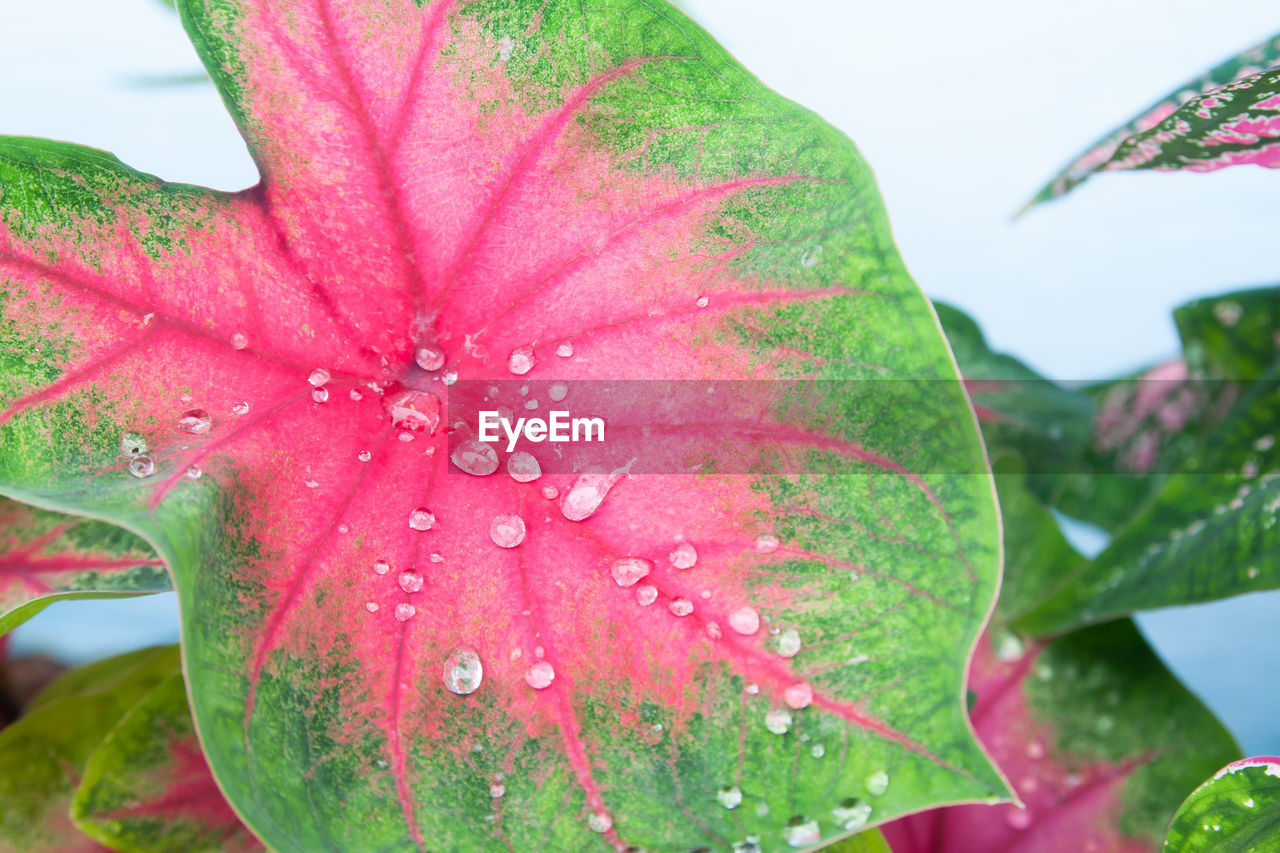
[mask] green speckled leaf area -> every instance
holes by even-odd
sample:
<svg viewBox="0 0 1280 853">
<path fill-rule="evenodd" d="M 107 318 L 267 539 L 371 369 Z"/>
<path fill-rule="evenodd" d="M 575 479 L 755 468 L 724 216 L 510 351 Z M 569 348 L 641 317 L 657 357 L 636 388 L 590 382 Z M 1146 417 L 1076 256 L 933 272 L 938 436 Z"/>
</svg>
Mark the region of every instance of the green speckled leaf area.
<svg viewBox="0 0 1280 853">
<path fill-rule="evenodd" d="M 1273 94 L 1274 71 L 1260 78 L 1259 73 L 1280 63 L 1280 36 L 1273 36 L 1173 90 L 1124 124 L 1102 137 L 1046 184 L 1028 204 L 1027 208 L 1069 193 L 1093 175 L 1103 171 L 1138 168 L 1209 170 L 1236 163 L 1258 162 L 1262 165 L 1275 165 L 1276 126 L 1274 108 L 1264 102 Z M 1260 115 L 1250 114 L 1250 107 L 1256 107 L 1262 101 Z M 1245 77 L 1244 89 L 1232 87 Z"/>
<path fill-rule="evenodd" d="M 1198 787 L 1182 804 L 1170 825 L 1163 849 L 1168 853 L 1216 853 L 1221 850 L 1236 853 L 1269 853 L 1280 848 L 1280 758 L 1265 756 L 1247 758 L 1227 765 Z"/>
<path fill-rule="evenodd" d="M 142 539 L 120 528 L 105 523 L 48 512 L 0 498 L 0 635 L 8 632 L 55 601 L 66 599 L 107 597 L 167 591 L 172 588 L 163 563 Z"/>
<path fill-rule="evenodd" d="M 196 737 L 181 673 L 175 669 L 125 714 L 89 758 L 71 808 L 72 820 L 89 836 L 116 850 L 146 853 L 249 853 L 265 849 L 243 826 L 215 784 Z"/>
<path fill-rule="evenodd" d="M 114 725 L 144 695 L 178 668 L 177 648 L 157 648 L 127 654 L 66 673 L 42 692 L 17 722 L 0 731 L 0 837 L 0 850 L 4 853 L 79 853 L 106 849 L 84 836 L 74 825 L 68 812 L 86 761 Z"/>
<path fill-rule="evenodd" d="M 230 194 L 162 183 L 96 151 L 34 140 L 0 140 L 0 320 L 18 358 L 0 386 L 0 494 L 121 524 L 154 545 L 175 576 L 192 713 L 213 774 L 251 830 L 278 851 L 728 849 L 753 837 L 767 852 L 809 847 L 935 804 L 997 800 L 1009 792 L 968 725 L 964 673 L 999 586 L 999 517 L 978 427 L 933 312 L 900 261 L 869 169 L 849 140 L 810 113 L 765 88 L 684 15 L 660 0 L 433 0 L 324 0 L 303 4 L 186 0 L 177 7 L 263 175 L 258 187 Z M 485 449 L 448 407 L 455 385 L 520 389 L 513 376 L 562 383 L 570 406 L 587 381 L 816 380 L 813 405 L 730 411 L 700 399 L 688 416 L 704 430 L 752 434 L 763 448 L 802 448 L 817 464 L 800 472 L 670 473 L 556 471 L 547 449 Z M 872 381 L 885 390 L 927 383 L 930 405 L 875 409 L 858 390 Z M 546 408 L 515 389 L 495 404 L 527 412 Z"/>
</svg>

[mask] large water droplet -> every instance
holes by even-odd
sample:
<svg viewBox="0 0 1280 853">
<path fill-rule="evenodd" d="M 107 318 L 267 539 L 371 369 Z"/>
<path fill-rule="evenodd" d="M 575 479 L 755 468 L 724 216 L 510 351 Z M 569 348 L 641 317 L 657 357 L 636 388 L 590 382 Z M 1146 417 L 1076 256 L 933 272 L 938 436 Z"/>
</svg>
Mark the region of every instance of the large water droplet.
<svg viewBox="0 0 1280 853">
<path fill-rule="evenodd" d="M 417 432 L 434 433 L 439 425 L 441 405 L 439 398 L 432 394 L 420 391 L 406 390 L 384 396 L 383 401 L 384 410 L 396 428 Z"/>
<path fill-rule="evenodd" d="M 411 570 L 406 570 L 399 575 L 398 582 L 401 588 L 407 593 L 415 593 L 421 590 L 424 584 L 424 580 L 422 576 L 416 572 Z"/>
<path fill-rule="evenodd" d="M 120 442 L 120 450 L 122 454 L 128 457 L 136 457 L 145 454 L 148 448 L 145 439 L 139 435 L 130 433 L 122 436 Z"/>
<path fill-rule="evenodd" d="M 789 628 L 782 631 L 778 638 L 778 651 L 781 656 L 787 658 L 792 658 L 798 653 L 801 647 L 801 640 L 798 632 L 794 629 Z"/>
<path fill-rule="evenodd" d="M 760 626 L 760 619 L 757 611 L 752 606 L 743 606 L 729 614 L 728 620 L 731 628 L 736 632 L 743 635 L 751 635 L 757 632 Z"/>
<path fill-rule="evenodd" d="M 446 354 L 440 349 L 433 346 L 422 346 L 417 349 L 414 356 L 415 363 L 422 369 L 429 372 L 437 371 L 443 367 L 446 361 Z"/>
<path fill-rule="evenodd" d="M 534 353 L 531 347 L 522 347 L 513 351 L 510 355 L 508 362 L 508 368 L 511 373 L 517 375 L 524 375 L 530 372 L 535 364 L 535 358 Z"/>
<path fill-rule="evenodd" d="M 641 606 L 649 606 L 656 602 L 658 595 L 658 591 L 656 587 L 651 584 L 644 584 L 636 588 L 636 593 L 637 603 Z"/>
<path fill-rule="evenodd" d="M 588 825 L 591 830 L 596 833 L 601 834 L 609 832 L 613 825 L 612 818 L 607 814 L 603 812 L 598 812 L 591 815 L 588 819 Z"/>
<path fill-rule="evenodd" d="M 408 519 L 408 524 L 410 528 L 420 531 L 426 531 L 431 529 L 434 525 L 435 521 L 435 517 L 430 511 L 423 507 L 419 507 L 410 512 Z"/>
<path fill-rule="evenodd" d="M 449 691 L 459 695 L 468 695 L 475 692 L 480 686 L 483 676 L 483 666 L 479 655 L 474 649 L 463 646 L 453 651 L 445 661 L 443 672 L 444 685 Z"/>
<path fill-rule="evenodd" d="M 719 789 L 715 796 L 717 801 L 723 808 L 731 810 L 737 808 L 741 803 L 743 798 L 741 790 L 736 786 L 727 786 Z"/>
<path fill-rule="evenodd" d="M 457 467 L 466 473 L 476 476 L 487 476 L 492 474 L 498 469 L 499 461 L 496 451 L 491 445 L 483 443 L 475 439 L 468 439 L 459 443 L 453 451 L 450 458 Z"/>
<path fill-rule="evenodd" d="M 615 560 L 611 566 L 611 573 L 617 585 L 624 588 L 633 586 L 650 574 L 653 565 L 650 561 L 633 557 L 628 557 Z"/>
<path fill-rule="evenodd" d="M 212 425 L 212 421 L 208 412 L 202 409 L 192 409 L 185 412 L 178 420 L 179 427 L 189 433 L 199 435 L 208 434 Z"/>
<path fill-rule="evenodd" d="M 610 474 L 596 473 L 586 473 L 579 477 L 561 500 L 561 513 L 567 519 L 573 521 L 582 521 L 593 515 L 599 509 L 615 482 Z"/>
<path fill-rule="evenodd" d="M 414 605 L 406 603 L 401 603 L 396 606 L 395 611 L 395 617 L 398 621 L 405 622 L 414 616 L 416 612 Z"/>
<path fill-rule="evenodd" d="M 766 534 L 758 537 L 755 544 L 755 548 L 758 553 L 765 554 L 771 553 L 777 550 L 780 546 L 780 541 L 777 536 L 770 534 Z"/>
<path fill-rule="evenodd" d="M 857 798 L 845 798 L 832 811 L 833 819 L 840 828 L 847 831 L 857 829 L 867 824 L 872 813 L 872 807 L 867 803 Z"/>
<path fill-rule="evenodd" d="M 133 476 L 141 479 L 151 476 L 155 471 L 155 466 L 153 460 L 148 456 L 138 456 L 130 460 L 128 467 L 130 472 Z"/>
<path fill-rule="evenodd" d="M 783 837 L 787 844 L 794 848 L 802 848 L 811 846 L 821 841 L 821 831 L 819 823 L 815 820 L 809 820 L 798 816 L 792 818 L 783 831 Z"/>
<path fill-rule="evenodd" d="M 698 556 L 697 552 L 693 545 L 686 543 L 680 543 L 676 547 L 669 555 L 669 559 L 671 563 L 676 569 L 685 570 L 692 568 L 696 564 Z"/>
<path fill-rule="evenodd" d="M 788 686 L 784 691 L 784 699 L 787 705 L 794 709 L 802 709 L 808 707 L 811 703 L 813 699 L 813 691 L 810 685 L 804 682 Z"/>
<path fill-rule="evenodd" d="M 775 734 L 784 734 L 788 732 L 791 726 L 793 719 L 791 712 L 785 709 L 774 709 L 767 712 L 765 719 L 765 725 L 767 730 Z"/>
<path fill-rule="evenodd" d="M 330 393 L 327 387 L 320 386 L 312 389 L 311 394 L 313 401 L 320 403 L 324 403 L 329 399 Z"/>
<path fill-rule="evenodd" d="M 492 520 L 490 526 L 490 537 L 495 544 L 502 548 L 515 548 L 522 544 L 526 535 L 526 524 L 519 515 L 499 515 Z"/>
<path fill-rule="evenodd" d="M 694 609 L 693 603 L 687 599 L 683 598 L 676 598 L 669 603 L 668 609 L 672 614 L 678 617 L 684 617 L 690 615 Z"/>
<path fill-rule="evenodd" d="M 549 687 L 555 679 L 555 672 L 553 666 L 545 661 L 537 661 L 526 671 L 525 678 L 530 687 L 540 690 Z"/>
<path fill-rule="evenodd" d="M 536 458 L 527 452 L 520 451 L 509 455 L 507 462 L 507 472 L 515 481 L 523 483 L 533 482 L 540 478 L 542 473 L 540 464 Z"/>
<path fill-rule="evenodd" d="M 331 375 L 328 371 L 322 368 L 316 368 L 311 373 L 308 378 L 309 383 L 314 387 L 321 387 L 331 380 Z"/>
<path fill-rule="evenodd" d="M 873 796 L 881 796 L 886 792 L 889 785 L 889 776 L 886 771 L 880 770 L 870 775 L 867 779 L 865 784 L 868 792 Z"/>
</svg>

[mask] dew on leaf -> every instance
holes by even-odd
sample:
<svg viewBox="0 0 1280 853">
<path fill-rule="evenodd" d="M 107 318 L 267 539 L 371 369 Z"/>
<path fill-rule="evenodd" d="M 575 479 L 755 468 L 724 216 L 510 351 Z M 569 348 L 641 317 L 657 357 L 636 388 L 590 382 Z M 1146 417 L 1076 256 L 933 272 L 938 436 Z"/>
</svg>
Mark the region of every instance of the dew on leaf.
<svg viewBox="0 0 1280 853">
<path fill-rule="evenodd" d="M 404 430 L 433 434 L 439 425 L 441 405 L 439 398 L 427 392 L 411 390 L 405 390 L 384 396 L 383 405 L 385 412 L 395 427 Z"/>
<path fill-rule="evenodd" d="M 1044 741 L 1039 738 L 1033 738 L 1027 745 L 1025 751 L 1027 758 L 1034 760 L 1039 760 L 1045 757 L 1046 751 Z"/>
<path fill-rule="evenodd" d="M 762 853 L 757 838 L 752 837 L 740 842 L 735 843 L 733 847 L 733 853 Z"/>
<path fill-rule="evenodd" d="M 250 404 L 246 401 L 236 402 L 232 407 L 232 411 L 235 415 L 240 416 L 248 414 L 250 410 Z"/>
<path fill-rule="evenodd" d="M 314 387 L 321 387 L 331 380 L 331 374 L 326 370 L 322 368 L 315 368 L 308 377 L 308 382 Z"/>
<path fill-rule="evenodd" d="M 816 744 L 811 747 L 810 752 L 811 756 L 815 759 L 819 759 L 825 756 L 825 746 L 821 744 Z"/>
<path fill-rule="evenodd" d="M 1002 662 L 1011 663 L 1021 659 L 1024 653 L 1024 644 L 1018 635 L 1010 631 L 1002 631 L 996 640 L 996 656 Z"/>
<path fill-rule="evenodd" d="M 526 525 L 522 518 L 517 515 L 499 515 L 491 521 L 489 532 L 492 540 L 497 546 L 508 549 L 517 547 L 524 542 L 526 534 Z"/>
<path fill-rule="evenodd" d="M 564 358 L 568 358 L 574 356 L 574 347 L 572 343 L 568 341 L 564 341 L 558 345 L 556 352 L 557 356 Z"/>
<path fill-rule="evenodd" d="M 447 370 L 441 376 L 441 381 L 446 386 L 452 386 L 458 381 L 458 374 L 456 370 Z"/>
<path fill-rule="evenodd" d="M 503 784 L 495 782 L 490 785 L 489 790 L 489 794 L 492 799 L 501 799 L 505 794 L 505 787 Z"/>
<path fill-rule="evenodd" d="M 414 605 L 406 603 L 401 603 L 396 606 L 394 615 L 397 620 L 403 622 L 407 621 L 415 615 L 416 609 Z"/>
<path fill-rule="evenodd" d="M 559 496 L 559 491 L 556 486 L 548 484 L 543 486 L 541 490 L 543 497 L 549 500 L 553 500 Z"/>
<path fill-rule="evenodd" d="M 671 563 L 676 569 L 685 570 L 692 568 L 697 562 L 698 556 L 695 547 L 688 543 L 680 543 L 669 555 L 669 559 Z"/>
<path fill-rule="evenodd" d="M 507 471 L 513 480 L 522 483 L 527 483 L 535 481 L 540 478 L 542 474 L 540 464 L 534 456 L 524 451 L 520 451 L 510 455 L 507 460 Z"/>
<path fill-rule="evenodd" d="M 372 455 L 370 451 L 365 450 L 358 453 L 357 458 L 362 462 L 368 462 L 372 459 Z"/>
<path fill-rule="evenodd" d="M 1005 813 L 1005 821 L 1012 829 L 1019 830 L 1024 830 L 1030 827 L 1032 822 L 1032 816 L 1028 810 L 1014 805 L 1007 805 Z"/>
<path fill-rule="evenodd" d="M 208 434 L 212 425 L 212 421 L 208 412 L 202 409 L 192 409 L 183 413 L 178 422 L 179 427 L 189 433 L 199 435 Z"/>
<path fill-rule="evenodd" d="M 330 393 L 327 387 L 320 386 L 312 389 L 311 394 L 312 400 L 318 403 L 323 403 L 328 401 Z"/>
<path fill-rule="evenodd" d="M 843 830 L 849 831 L 858 829 L 866 825 L 869 820 L 873 810 L 871 805 L 857 798 L 845 798 L 832 811 L 833 820 Z"/>
<path fill-rule="evenodd" d="M 459 469 L 474 476 L 487 476 L 494 473 L 498 469 L 499 461 L 496 451 L 491 445 L 483 443 L 475 439 L 468 439 L 459 443 L 452 453 L 450 458 Z"/>
<path fill-rule="evenodd" d="M 792 713 L 788 710 L 782 709 L 774 709 L 767 712 L 765 719 L 765 725 L 767 730 L 775 734 L 784 734 L 789 731 L 793 721 Z"/>
<path fill-rule="evenodd" d="M 434 514 L 422 506 L 411 511 L 408 517 L 408 524 L 410 528 L 420 531 L 425 531 L 429 530 L 434 526 L 435 520 Z"/>
<path fill-rule="evenodd" d="M 454 650 L 445 661 L 443 671 L 443 682 L 447 690 L 458 695 L 468 695 L 475 692 L 479 687 L 483 678 L 483 666 L 479 655 L 474 649 L 463 646 Z"/>
<path fill-rule="evenodd" d="M 798 653 L 801 647 L 801 640 L 798 632 L 794 629 L 789 628 L 782 631 L 778 638 L 778 651 L 780 655 L 786 658 L 792 658 Z"/>
<path fill-rule="evenodd" d="M 433 372 L 440 370 L 446 362 L 446 354 L 440 349 L 433 346 L 422 346 L 415 351 L 414 358 L 415 363 L 424 371 Z"/>
<path fill-rule="evenodd" d="M 787 844 L 794 848 L 802 848 L 811 846 L 821 841 L 821 830 L 817 820 L 810 820 L 797 816 L 791 819 L 783 831 L 783 837 Z"/>
<path fill-rule="evenodd" d="M 131 434 L 124 434 L 120 441 L 120 450 L 122 454 L 128 457 L 137 457 L 146 453 L 148 448 L 145 439 L 139 435 Z"/>
<path fill-rule="evenodd" d="M 152 459 L 148 456 L 138 456 L 131 459 L 128 465 L 129 471 L 133 476 L 141 479 L 151 476 L 155 471 L 155 465 Z"/>
<path fill-rule="evenodd" d="M 375 602 L 371 601 L 366 603 L 365 607 L 368 612 L 372 613 L 376 613 L 380 608 L 379 604 Z"/>
<path fill-rule="evenodd" d="M 245 334 L 237 332 L 232 335 L 229 342 L 233 350 L 241 351 L 247 348 L 248 344 L 248 339 Z"/>
<path fill-rule="evenodd" d="M 187 479 L 194 480 L 200 479 L 204 473 L 198 464 L 190 464 L 185 470 L 184 474 Z"/>
<path fill-rule="evenodd" d="M 801 257 L 801 266 L 807 269 L 815 267 L 817 265 L 824 250 L 822 246 L 817 246 L 804 252 Z"/>
<path fill-rule="evenodd" d="M 549 687 L 555 679 L 555 672 L 553 666 L 545 661 L 538 661 L 529 667 L 525 674 L 525 679 L 531 688 L 540 690 Z"/>
<path fill-rule="evenodd" d="M 756 538 L 755 547 L 757 553 L 765 554 L 772 553 L 780 547 L 780 541 L 777 536 L 770 534 L 764 534 Z"/>
<path fill-rule="evenodd" d="M 881 796 L 886 792 L 889 785 L 889 776 L 886 771 L 882 770 L 873 773 L 867 778 L 865 783 L 868 793 L 874 796 Z"/>
<path fill-rule="evenodd" d="M 606 813 L 602 812 L 597 812 L 588 817 L 588 825 L 591 830 L 596 833 L 601 834 L 609 832 L 612 828 L 613 824 L 612 818 Z"/>
<path fill-rule="evenodd" d="M 411 570 L 406 570 L 399 575 L 398 580 L 399 586 L 407 593 L 415 593 L 421 590 L 424 584 L 424 580 L 422 576 L 416 572 Z"/>
<path fill-rule="evenodd" d="M 636 595 L 637 603 L 641 606 L 650 606 L 657 600 L 658 594 L 657 588 L 651 584 L 644 584 L 636 588 Z"/>
<path fill-rule="evenodd" d="M 719 804 L 726 809 L 731 810 L 735 809 L 741 804 L 743 797 L 741 790 L 736 786 L 727 786 L 719 789 L 716 794 L 716 799 Z"/>
<path fill-rule="evenodd" d="M 429 556 L 429 560 L 433 563 L 440 563 L 444 562 L 443 556 L 439 553 L 432 552 Z"/>
<path fill-rule="evenodd" d="M 388 573 L 390 569 L 390 566 L 388 562 L 384 560 L 379 560 L 374 563 L 374 572 L 379 575 L 384 575 Z"/>
<path fill-rule="evenodd" d="M 759 691 L 759 685 L 754 683 L 749 683 L 744 686 L 744 692 L 749 695 L 758 695 Z"/>
<path fill-rule="evenodd" d="M 548 388 L 548 397 L 554 402 L 560 402 L 566 399 L 568 392 L 568 386 L 564 383 L 555 383 Z"/>
<path fill-rule="evenodd" d="M 535 364 L 535 358 L 534 353 L 531 347 L 522 347 L 513 351 L 510 355 L 508 361 L 508 369 L 512 374 L 519 375 L 524 375 L 530 372 L 533 368 Z"/>
<path fill-rule="evenodd" d="M 561 500 L 561 513 L 567 519 L 573 521 L 582 521 L 590 517 L 599 509 L 614 484 L 611 475 L 600 473 L 586 473 L 579 477 Z"/>
<path fill-rule="evenodd" d="M 728 619 L 730 627 L 736 632 L 743 635 L 751 635 L 756 633 L 760 626 L 760 619 L 757 611 L 752 606 L 743 606 L 730 613 Z"/>
<path fill-rule="evenodd" d="M 808 707 L 811 703 L 813 699 L 813 692 L 812 688 L 809 684 L 801 682 L 787 687 L 784 691 L 784 700 L 788 706 L 794 709 L 802 709 Z"/>
<path fill-rule="evenodd" d="M 687 599 L 683 598 L 675 598 L 668 606 L 669 612 L 678 617 L 684 617 L 690 615 L 694 609 L 693 603 Z"/>
<path fill-rule="evenodd" d="M 706 628 L 706 632 L 709 638 L 713 640 L 719 640 L 722 638 L 723 634 L 722 630 L 717 622 L 712 621 L 707 623 Z"/>
<path fill-rule="evenodd" d="M 362 393 L 358 390 L 353 388 L 354 389 L 350 389 L 349 394 L 350 399 L 357 402 L 361 401 L 363 397 Z"/>
<path fill-rule="evenodd" d="M 696 304 L 698 308 L 704 308 L 708 307 L 709 303 L 709 298 L 705 296 L 701 296 L 696 299 Z"/>
<path fill-rule="evenodd" d="M 653 567 L 650 561 L 633 557 L 629 557 L 614 560 L 611 566 L 611 574 L 617 585 L 624 588 L 633 586 L 649 575 Z"/>
</svg>

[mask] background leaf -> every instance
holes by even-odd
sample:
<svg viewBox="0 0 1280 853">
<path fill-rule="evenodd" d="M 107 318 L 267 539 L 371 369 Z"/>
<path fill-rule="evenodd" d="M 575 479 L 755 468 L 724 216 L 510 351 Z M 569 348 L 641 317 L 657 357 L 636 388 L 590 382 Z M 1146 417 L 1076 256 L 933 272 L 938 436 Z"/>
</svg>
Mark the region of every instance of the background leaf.
<svg viewBox="0 0 1280 853">
<path fill-rule="evenodd" d="M 1260 853 L 1280 847 L 1280 757 L 1245 758 L 1229 764 L 1197 788 L 1180 807 L 1170 826 L 1164 849 L 1170 853 L 1191 853 L 1229 849 L 1241 853 Z"/>
</svg>

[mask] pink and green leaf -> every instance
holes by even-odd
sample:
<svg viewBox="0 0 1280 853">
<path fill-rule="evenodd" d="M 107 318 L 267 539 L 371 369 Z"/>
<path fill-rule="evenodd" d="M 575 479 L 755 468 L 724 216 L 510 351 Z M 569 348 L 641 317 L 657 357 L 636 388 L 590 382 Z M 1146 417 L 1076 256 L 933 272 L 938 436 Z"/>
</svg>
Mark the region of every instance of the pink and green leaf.
<svg viewBox="0 0 1280 853">
<path fill-rule="evenodd" d="M 55 601 L 76 598 L 132 595 L 171 590 L 165 566 L 143 540 L 117 527 L 105 523 L 48 512 L 0 498 L 0 635 L 7 632 Z"/>
<path fill-rule="evenodd" d="M 195 734 L 181 671 L 176 670 L 156 686 L 123 716 L 89 758 L 71 808 L 72 819 L 87 835 L 113 849 L 147 853 L 201 853 L 248 853 L 265 849 L 243 826 L 215 783 Z"/>
<path fill-rule="evenodd" d="M 765 851 L 838 837 L 855 828 L 845 801 L 870 803 L 867 826 L 934 804 L 1000 798 L 1006 790 L 969 728 L 962 699 L 968 654 L 986 619 L 998 578 L 998 520 L 978 430 L 932 311 L 899 261 L 869 169 L 837 131 L 763 87 L 689 20 L 663 2 L 392 2 L 180 2 L 184 22 L 260 164 L 262 184 L 237 195 L 161 183 L 95 151 L 30 140 L 0 141 L 0 315 L 15 358 L 0 387 L 0 440 L 23 451 L 0 458 L 0 492 L 54 510 L 93 514 L 144 536 L 172 568 L 183 617 L 183 652 L 196 725 L 215 776 L 251 829 L 274 848 L 585 849 L 724 846 L 755 836 Z M 811 473 L 619 474 L 602 506 L 581 522 L 563 504 L 575 477 L 552 472 L 535 482 L 467 475 L 451 465 L 448 430 L 398 430 L 403 393 L 448 403 L 449 381 L 510 379 L 509 361 L 542 380 L 813 379 L 824 393 L 812 408 L 777 407 L 750 422 L 715 425 L 805 447 L 817 463 Z M 932 407 L 867 408 L 860 380 L 929 381 Z M 485 671 L 477 691 L 446 689 L 445 663 L 456 650 L 476 651 Z M 613 582 L 610 563 L 630 557 L 654 563 L 642 593 Z M 491 521 L 521 515 L 527 532 L 517 548 L 495 548 Z M 668 556 L 684 544 L 696 550 L 696 566 L 681 571 Z M 419 369 L 414 356 L 443 352 L 444 370 Z M 743 800 L 731 810 L 716 795 L 736 787 Z"/>
<path fill-rule="evenodd" d="M 1240 853 L 1260 853 L 1280 849 L 1280 758 L 1263 756 L 1243 759 L 1225 766 L 1193 791 L 1173 817 L 1163 849 L 1171 853 L 1199 853 L 1203 851 L 1231 850 Z"/>
<path fill-rule="evenodd" d="M 1280 35 L 1266 40 L 1178 87 L 1129 121 L 1099 139 L 1036 194 L 1026 208 L 1063 196 L 1097 173 L 1133 169 L 1210 171 L 1232 165 L 1252 163 L 1272 168 L 1280 165 L 1280 93 L 1275 84 L 1277 71 L 1268 69 L 1280 64 Z"/>
</svg>

